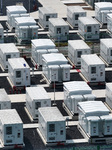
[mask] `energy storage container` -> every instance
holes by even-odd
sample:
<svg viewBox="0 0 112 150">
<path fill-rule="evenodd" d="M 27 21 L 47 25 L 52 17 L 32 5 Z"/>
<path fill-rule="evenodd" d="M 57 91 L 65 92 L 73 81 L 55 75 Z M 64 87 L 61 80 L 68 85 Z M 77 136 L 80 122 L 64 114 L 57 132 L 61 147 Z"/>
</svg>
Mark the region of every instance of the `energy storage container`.
<svg viewBox="0 0 112 150">
<path fill-rule="evenodd" d="M 39 108 L 39 129 L 47 144 L 48 143 L 61 142 L 65 142 L 66 140 L 66 125 L 65 120 L 61 113 L 60 112 L 57 107 L 45 107 L 43 108 Z"/>
<path fill-rule="evenodd" d="M 69 25 L 61 18 L 50 18 L 49 21 L 49 34 L 54 41 L 67 41 L 68 40 L 69 32 Z"/>
<path fill-rule="evenodd" d="M 39 7 L 39 22 L 43 28 L 49 28 L 49 18 L 57 18 L 58 15 L 54 9 L 50 7 Z"/>
<path fill-rule="evenodd" d="M 63 83 L 64 95 L 64 103 L 66 106 L 70 111 L 71 112 L 73 113 L 71 114 L 78 113 L 78 109 L 77 108 L 78 102 L 92 100 L 96 99 L 95 98 L 95 97 L 92 93 L 92 89 L 88 86 L 86 82 L 82 81 L 70 81 L 72 82 L 67 82 Z"/>
<path fill-rule="evenodd" d="M 112 3 L 110 2 L 99 2 L 95 3 L 95 18 L 100 22 L 104 24 L 107 23 L 107 14 L 112 13 Z"/>
<path fill-rule="evenodd" d="M 23 6 L 11 5 L 13 6 L 8 6 L 6 7 L 7 17 L 7 21 L 10 27 L 14 27 L 12 26 L 13 22 L 13 20 L 12 22 L 13 18 L 12 14 L 16 15 L 16 14 L 20 15 L 18 14 L 26 14 L 27 12 L 27 11 L 24 6 Z"/>
<path fill-rule="evenodd" d="M 24 58 L 10 58 L 12 59 L 8 59 L 8 76 L 14 87 L 15 86 L 30 86 L 30 68 L 28 64 L 27 63 Z"/>
<path fill-rule="evenodd" d="M 109 64 L 112 64 L 112 39 L 110 38 L 106 38 L 108 39 L 100 39 L 100 54 L 103 59 Z"/>
<path fill-rule="evenodd" d="M 107 14 L 107 29 L 111 34 L 112 32 L 112 14 Z"/>
<path fill-rule="evenodd" d="M 0 43 L 4 43 L 4 29 L 1 23 L 0 25 Z"/>
<path fill-rule="evenodd" d="M 60 66 L 60 65 L 64 65 L 68 63 L 68 61 L 63 54 L 59 53 L 49 53 L 51 54 L 46 54 L 42 55 L 42 67 L 43 73 L 50 82 L 52 82 L 51 78 L 52 80 L 56 75 L 56 79 L 58 79 L 58 82 L 62 82 L 64 78 L 63 79 L 62 73 L 60 70 L 58 73 L 58 68 L 61 69 Z M 65 70 L 64 75 L 66 72 Z M 53 70 L 51 69 L 54 68 Z M 52 75 L 52 79 L 51 77 Z"/>
<path fill-rule="evenodd" d="M 5 146 L 13 146 L 17 145 L 19 146 L 23 146 L 24 142 L 23 144 L 23 123 L 16 110 L 14 109 L 10 109 L 6 110 L 0 110 L 0 128 L 1 130 L 0 134 L 0 138 L 5 148 Z"/>
<path fill-rule="evenodd" d="M 91 17 L 79 17 L 78 26 L 78 31 L 80 35 L 85 39 L 83 40 L 99 40 L 99 30 L 100 26 L 98 22 L 96 20 Z"/>
<path fill-rule="evenodd" d="M 112 83 L 106 83 L 106 89 L 105 94 L 106 98 L 106 102 L 111 109 L 112 107 Z"/>
<path fill-rule="evenodd" d="M 101 59 L 95 54 L 90 54 L 88 55 L 82 55 L 81 58 L 81 72 L 84 77 L 85 77 L 88 82 L 105 82 L 105 65 Z"/>
<path fill-rule="evenodd" d="M 72 27 L 78 27 L 78 18 L 81 17 L 85 17 L 86 15 L 86 11 L 80 6 L 68 6 L 67 9 L 67 20 L 70 25 L 72 25 Z"/>
<path fill-rule="evenodd" d="M 85 55 L 90 54 L 91 54 L 91 48 L 82 40 L 69 40 L 68 43 L 68 56 L 71 61 L 76 65 L 74 66 L 81 66 L 81 55 L 87 54 Z"/>
<path fill-rule="evenodd" d="M 48 95 L 46 91 L 43 87 L 27 87 L 26 90 L 26 107 L 33 119 L 38 119 L 38 109 L 41 107 L 51 107 L 51 100 Z"/>
<path fill-rule="evenodd" d="M 11 101 L 6 92 L 5 89 L 0 89 L 0 110 L 5 109 L 11 109 Z"/>
<path fill-rule="evenodd" d="M 16 58 L 20 57 L 20 53 L 18 49 L 17 48 L 14 43 L 2 43 L 4 44 L 0 44 L 0 61 L 3 68 L 4 69 L 8 69 L 8 59 L 11 58 Z"/>
</svg>

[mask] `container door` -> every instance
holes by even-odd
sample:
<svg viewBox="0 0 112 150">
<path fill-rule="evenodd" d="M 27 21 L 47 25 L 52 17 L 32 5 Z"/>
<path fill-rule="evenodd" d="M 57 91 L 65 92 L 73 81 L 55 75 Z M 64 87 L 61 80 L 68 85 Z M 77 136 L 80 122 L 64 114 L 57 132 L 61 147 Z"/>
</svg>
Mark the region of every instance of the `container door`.
<svg viewBox="0 0 112 150">
<path fill-rule="evenodd" d="M 57 131 L 56 127 L 57 129 L 56 124 L 55 122 L 51 122 L 53 123 L 48 123 L 48 127 L 46 128 L 48 128 L 47 133 L 48 134 L 47 138 L 47 142 L 55 142 L 57 140 L 56 135 L 57 137 L 56 129 Z"/>
<path fill-rule="evenodd" d="M 91 82 L 96 82 L 97 80 L 98 73 L 97 70 L 96 66 L 92 66 L 90 67 L 91 79 L 90 77 Z"/>
<path fill-rule="evenodd" d="M 41 106 L 41 102 L 37 101 L 35 103 L 35 108 L 33 109 L 35 109 L 34 113 L 34 117 L 37 118 L 38 118 L 38 110 Z"/>
<path fill-rule="evenodd" d="M 21 70 L 16 70 L 15 72 L 16 84 L 15 82 L 16 86 L 21 86 L 22 82 L 22 74 Z"/>
<path fill-rule="evenodd" d="M 12 135 L 16 133 L 13 133 L 13 129 L 14 131 L 13 126 L 9 125 L 7 125 L 7 127 L 6 125 L 4 129 L 5 129 L 4 133 L 5 131 L 5 139 L 4 143 L 5 145 L 9 145 L 14 144 L 15 140 L 15 138 L 14 140 L 15 135 Z"/>
<path fill-rule="evenodd" d="M 70 79 L 70 68 L 62 68 L 63 72 L 62 70 L 62 77 L 63 81 L 69 81 Z"/>
<path fill-rule="evenodd" d="M 50 77 L 51 81 L 58 81 L 58 68 L 50 68 Z"/>
<path fill-rule="evenodd" d="M 56 141 L 59 142 L 65 141 L 66 139 L 65 125 L 65 124 L 64 120 L 63 122 L 61 121 L 59 122 L 57 122 L 56 125 L 57 126 L 56 131 L 57 135 L 56 133 Z"/>
<path fill-rule="evenodd" d="M 91 135 L 89 136 L 98 136 L 99 135 L 98 128 L 98 122 L 91 122 L 90 126 L 91 125 L 90 130 L 91 130 L 91 134 L 90 132 Z"/>
</svg>

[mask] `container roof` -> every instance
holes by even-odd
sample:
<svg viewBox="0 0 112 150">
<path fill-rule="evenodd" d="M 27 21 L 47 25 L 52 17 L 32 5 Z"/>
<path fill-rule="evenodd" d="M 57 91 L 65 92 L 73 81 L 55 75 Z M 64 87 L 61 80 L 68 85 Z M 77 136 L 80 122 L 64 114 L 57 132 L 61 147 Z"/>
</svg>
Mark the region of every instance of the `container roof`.
<svg viewBox="0 0 112 150">
<path fill-rule="evenodd" d="M 89 54 L 87 55 L 82 55 L 81 58 L 86 61 L 87 64 L 92 65 L 96 65 L 101 64 L 105 65 L 103 61 L 95 54 Z"/>
<path fill-rule="evenodd" d="M 68 6 L 67 9 L 69 9 L 72 13 L 76 12 L 74 13 L 80 12 L 78 13 L 83 12 L 81 13 L 87 12 L 80 6 Z"/>
<path fill-rule="evenodd" d="M 112 13 L 108 13 L 110 14 L 107 14 L 107 18 L 108 17 L 112 18 Z"/>
<path fill-rule="evenodd" d="M 43 107 L 39 108 L 39 111 L 43 117 L 46 121 L 46 122 L 49 121 L 47 122 L 58 121 L 65 121 L 65 119 L 61 113 L 58 109 L 57 107 L 44 107 L 42 108 Z"/>
<path fill-rule="evenodd" d="M 64 82 L 63 84 L 66 89 L 68 89 L 69 92 L 79 91 L 83 91 L 87 90 L 92 91 L 92 90 L 85 81 L 72 81 L 68 82 Z"/>
<path fill-rule="evenodd" d="M 5 90 L 6 89 L 0 89 L 0 99 L 1 103 L 3 101 L 10 101 L 10 99 L 7 94 Z"/>
<path fill-rule="evenodd" d="M 109 38 L 105 39 L 100 39 L 100 44 L 101 42 L 107 46 L 105 47 L 109 47 L 107 48 L 112 47 L 112 38 Z"/>
<path fill-rule="evenodd" d="M 99 24 L 94 18 L 90 17 L 79 17 L 79 19 L 82 23 L 83 21 L 83 24 L 88 25 L 94 25 Z"/>
<path fill-rule="evenodd" d="M 100 117 L 101 119 L 109 121 L 110 120 L 112 120 L 112 114 L 108 115 L 105 115 Z"/>
<path fill-rule="evenodd" d="M 68 61 L 63 54 L 59 53 L 51 53 L 49 54 L 43 54 L 43 56 L 42 56 L 45 60 L 45 61 L 49 63 L 54 62 L 62 62 L 67 63 Z"/>
<path fill-rule="evenodd" d="M 21 123 L 22 124 L 23 123 L 20 117 L 15 109 L 11 109 L 5 110 L 7 109 L 3 110 L 0 110 L 0 119 L 3 124 L 8 124 L 8 125 L 12 124 L 16 124 Z"/>
<path fill-rule="evenodd" d="M 82 109 L 84 113 L 91 113 L 98 112 L 96 113 L 100 112 L 98 113 L 103 112 L 108 112 L 109 114 L 109 109 L 106 107 L 102 101 L 86 101 L 84 102 L 79 102 L 78 104 L 81 109 Z"/>
<path fill-rule="evenodd" d="M 19 13 L 20 12 L 27 12 L 27 11 L 24 6 L 14 5 L 13 6 L 9 6 L 5 7 L 12 13 L 15 12 Z"/>
<path fill-rule="evenodd" d="M 112 83 L 110 82 L 111 83 L 106 83 L 106 87 L 109 87 L 107 88 L 112 89 Z"/>
<path fill-rule="evenodd" d="M 8 59 L 9 64 L 11 65 L 13 69 L 18 69 L 29 68 L 30 69 L 29 65 L 27 63 L 24 58 L 10 58 L 12 59 Z"/>
<path fill-rule="evenodd" d="M 3 53 L 13 53 L 11 52 L 16 53 L 18 52 L 19 54 L 19 51 L 15 45 L 14 43 L 4 43 L 0 44 L 0 49 L 1 49 Z"/>
<path fill-rule="evenodd" d="M 94 6 L 96 6 L 100 8 L 104 8 L 109 10 L 111 8 L 112 10 L 112 3 L 110 2 L 98 2 L 94 4 L 96 5 Z"/>
<path fill-rule="evenodd" d="M 46 91 L 43 87 L 26 87 L 26 90 L 30 97 L 33 99 L 37 100 L 37 99 L 41 100 L 42 99 L 43 100 L 44 99 L 48 100 L 46 99 L 50 99 L 47 92 Z"/>
<path fill-rule="evenodd" d="M 48 14 L 57 14 L 55 10 L 51 7 L 39 7 L 39 9 L 42 13 L 47 15 Z"/>
<path fill-rule="evenodd" d="M 90 47 L 82 40 L 68 40 L 68 44 L 69 44 L 75 49 L 90 49 Z"/>
<path fill-rule="evenodd" d="M 29 16 L 25 17 L 19 17 L 15 18 L 15 21 L 20 25 L 36 25 L 36 22 L 33 17 L 27 17 Z"/>
<path fill-rule="evenodd" d="M 61 18 L 49 18 L 49 21 L 55 26 L 68 26 L 69 28 L 69 25 Z"/>
<path fill-rule="evenodd" d="M 3 29 L 3 27 L 1 23 L 0 24 L 0 29 Z"/>
<path fill-rule="evenodd" d="M 44 46 L 44 49 L 49 49 L 47 47 L 55 48 L 55 44 L 49 39 L 33 39 L 35 40 L 31 40 L 32 44 L 34 44 L 36 48 L 37 47 L 39 49 L 43 48 Z"/>
<path fill-rule="evenodd" d="M 101 119 L 97 116 L 90 116 L 86 118 L 88 119 L 86 120 L 93 121 L 97 121 Z"/>
</svg>

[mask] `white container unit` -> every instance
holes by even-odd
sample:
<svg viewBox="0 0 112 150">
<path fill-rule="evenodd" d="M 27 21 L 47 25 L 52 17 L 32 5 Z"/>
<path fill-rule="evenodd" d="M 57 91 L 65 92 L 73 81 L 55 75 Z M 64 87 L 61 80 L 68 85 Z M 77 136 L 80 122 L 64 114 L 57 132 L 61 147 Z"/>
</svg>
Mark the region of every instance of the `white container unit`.
<svg viewBox="0 0 112 150">
<path fill-rule="evenodd" d="M 111 34 L 112 32 L 112 14 L 107 14 L 107 29 Z"/>
<path fill-rule="evenodd" d="M 7 21 L 10 27 L 13 27 L 13 17 L 14 19 L 13 14 L 16 16 L 17 13 L 17 15 L 22 14 L 26 14 L 27 12 L 27 10 L 23 7 L 25 6 L 20 6 L 14 5 L 12 6 L 8 6 L 6 7 L 7 17 Z"/>
<path fill-rule="evenodd" d="M 27 87 L 26 90 L 26 107 L 33 119 L 38 119 L 38 109 L 41 107 L 51 107 L 51 100 L 48 95 L 44 88 L 42 87 Z"/>
<path fill-rule="evenodd" d="M 11 101 L 6 92 L 5 89 L 0 89 L 0 110 L 5 109 L 11 109 Z"/>
<path fill-rule="evenodd" d="M 8 59 L 8 76 L 14 87 L 15 86 L 30 86 L 30 68 L 26 61 L 25 62 L 24 58 L 10 58 L 12 59 Z"/>
<path fill-rule="evenodd" d="M 49 35 L 52 36 L 50 37 L 54 39 L 54 41 L 67 41 L 68 40 L 69 32 L 69 25 L 61 18 L 50 18 L 49 21 Z"/>
<path fill-rule="evenodd" d="M 4 29 L 1 23 L 0 25 L 0 43 L 4 43 Z"/>
<path fill-rule="evenodd" d="M 91 54 L 91 48 L 82 40 L 69 40 L 68 43 L 68 55 L 69 59 L 73 62 L 75 66 L 81 66 L 81 55 L 87 54 Z"/>
<path fill-rule="evenodd" d="M 107 14 L 112 13 L 112 3 L 110 2 L 97 2 L 99 3 L 95 3 L 95 18 L 100 22 L 104 24 L 108 23 L 107 22 Z"/>
<path fill-rule="evenodd" d="M 18 49 L 17 48 L 14 43 L 3 43 L 5 44 L 0 44 L 0 61 L 3 68 L 4 69 L 8 69 L 8 59 L 11 58 L 19 58 L 20 57 L 20 53 Z"/>
<path fill-rule="evenodd" d="M 90 137 L 94 136 L 103 137 L 104 135 L 103 136 L 104 130 L 103 132 L 102 126 L 103 124 L 102 123 L 101 116 L 107 116 L 105 115 L 109 116 L 109 110 L 104 104 L 102 101 L 87 101 L 85 102 L 80 102 L 78 103 L 79 117 L 79 124 L 83 129 Z"/>
<path fill-rule="evenodd" d="M 112 64 L 112 39 L 110 38 L 106 39 L 100 39 L 100 54 L 103 59 L 109 64 Z"/>
<path fill-rule="evenodd" d="M 15 32 L 16 36 L 19 41 L 24 40 L 30 40 L 36 38 L 38 38 L 38 28 L 39 28 L 36 24 L 36 20 L 35 22 L 34 18 L 30 17 L 18 17 L 16 18 L 15 19 L 15 24 L 16 28 L 15 26 Z"/>
<path fill-rule="evenodd" d="M 65 120 L 61 113 L 60 112 L 57 107 L 45 107 L 43 108 L 39 108 L 39 129 L 46 142 L 46 143 L 59 142 L 65 142 L 66 140 L 66 125 Z"/>
<path fill-rule="evenodd" d="M 98 40 L 99 38 L 99 30 L 100 26 L 98 22 L 94 19 L 91 17 L 79 17 L 78 28 L 79 34 L 86 40 Z"/>
<path fill-rule="evenodd" d="M 39 21 L 40 25 L 44 28 L 48 28 L 49 26 L 49 18 L 57 18 L 58 15 L 55 11 L 55 10 L 50 7 L 39 7 Z"/>
<path fill-rule="evenodd" d="M 17 145 L 22 146 L 24 145 L 23 140 L 23 123 L 16 110 L 14 109 L 9 109 L 7 110 L 0 110 L 0 130 L 1 130 L 0 134 L 0 138 L 4 146 L 13 146 Z"/>
<path fill-rule="evenodd" d="M 106 98 L 106 102 L 111 109 L 112 107 L 112 83 L 106 83 L 106 89 L 105 94 Z"/>
<path fill-rule="evenodd" d="M 64 95 L 64 103 L 71 113 L 72 111 L 72 114 L 77 113 L 78 113 L 78 109 L 77 108 L 78 102 L 92 100 L 96 99 L 95 98 L 95 97 L 92 93 L 92 89 L 88 86 L 86 82 L 82 81 L 70 81 L 72 82 L 67 82 L 63 83 Z"/>
<path fill-rule="evenodd" d="M 86 11 L 80 6 L 68 6 L 67 9 L 67 20 L 70 25 L 72 25 L 72 27 L 78 27 L 78 18 L 81 17 L 85 17 L 86 15 Z"/>
<path fill-rule="evenodd" d="M 37 64 L 42 65 L 42 54 L 50 53 L 47 51 L 49 50 L 50 52 L 51 49 L 55 49 L 55 44 L 49 39 L 33 39 L 35 40 L 31 40 L 32 47 L 31 51 L 33 60 L 36 62 L 34 63 L 39 63 Z"/>
<path fill-rule="evenodd" d="M 68 62 L 68 61 L 63 54 L 59 53 L 49 53 L 51 54 L 46 54 L 42 55 L 42 67 L 43 73 L 46 77 L 49 82 L 57 81 L 58 82 L 67 81 L 65 80 L 69 81 L 70 79 L 70 68 L 71 66 L 67 64 Z M 63 65 L 65 66 L 60 66 Z"/>
<path fill-rule="evenodd" d="M 95 54 L 90 54 L 88 55 L 82 55 L 81 58 L 81 72 L 84 77 L 85 77 L 88 82 L 105 82 L 105 65 L 101 59 Z"/>
</svg>

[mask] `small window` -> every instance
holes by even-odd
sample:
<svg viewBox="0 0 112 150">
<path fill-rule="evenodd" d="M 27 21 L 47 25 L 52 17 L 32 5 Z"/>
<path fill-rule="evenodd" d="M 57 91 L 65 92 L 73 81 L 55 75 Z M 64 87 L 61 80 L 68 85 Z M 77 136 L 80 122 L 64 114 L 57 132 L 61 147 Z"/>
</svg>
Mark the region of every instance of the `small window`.
<svg viewBox="0 0 112 150">
<path fill-rule="evenodd" d="M 7 62 L 10 57 L 11 59 L 11 55 L 6 55 L 6 60 Z"/>
<path fill-rule="evenodd" d="M 7 135 L 11 135 L 12 133 L 12 127 L 6 127 L 6 133 Z"/>
<path fill-rule="evenodd" d="M 82 54 L 82 51 L 78 51 L 77 53 L 77 57 L 80 58 Z"/>
<path fill-rule="evenodd" d="M 110 50 L 110 56 L 112 56 L 112 50 Z"/>
<path fill-rule="evenodd" d="M 50 16 L 46 16 L 46 21 L 49 21 Z"/>
<path fill-rule="evenodd" d="M 75 20 L 78 20 L 79 14 L 76 14 L 75 16 Z"/>
<path fill-rule="evenodd" d="M 35 109 L 39 109 L 37 108 L 41 107 L 41 102 L 36 102 L 35 105 Z"/>
<path fill-rule="evenodd" d="M 91 67 L 91 74 L 97 73 L 96 72 L 96 67 Z"/>
<path fill-rule="evenodd" d="M 57 28 L 57 34 L 60 33 L 61 33 L 61 28 Z"/>
<path fill-rule="evenodd" d="M 49 124 L 49 132 L 55 132 L 55 124 Z"/>
<path fill-rule="evenodd" d="M 20 78 L 21 76 L 21 71 L 16 71 L 16 78 Z"/>
<path fill-rule="evenodd" d="M 91 26 L 88 26 L 87 28 L 87 32 L 91 32 Z"/>
</svg>

